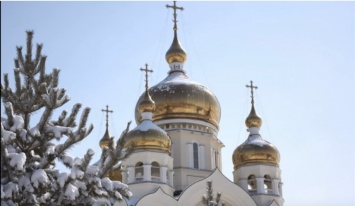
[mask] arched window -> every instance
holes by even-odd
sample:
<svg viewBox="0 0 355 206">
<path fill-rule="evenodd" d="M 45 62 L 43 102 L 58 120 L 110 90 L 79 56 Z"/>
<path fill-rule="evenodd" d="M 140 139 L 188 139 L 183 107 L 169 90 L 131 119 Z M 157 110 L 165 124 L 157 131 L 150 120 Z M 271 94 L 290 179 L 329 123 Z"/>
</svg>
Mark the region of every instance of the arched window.
<svg viewBox="0 0 355 206">
<path fill-rule="evenodd" d="M 138 181 L 143 181 L 144 171 L 143 167 L 143 163 L 142 162 L 138 162 L 137 164 L 136 162 L 135 169 L 135 180 Z"/>
<path fill-rule="evenodd" d="M 198 169 L 199 167 L 199 162 L 198 149 L 198 145 L 197 143 L 193 143 L 193 165 L 195 169 Z"/>
<path fill-rule="evenodd" d="M 151 171 L 152 181 L 159 182 L 160 180 L 160 165 L 156 162 L 152 162 Z"/>
<path fill-rule="evenodd" d="M 264 185 L 265 193 L 268 194 L 272 194 L 272 181 L 270 176 L 269 175 L 265 175 L 264 178 Z"/>
<path fill-rule="evenodd" d="M 257 192 L 257 184 L 255 175 L 250 175 L 248 178 L 248 188 L 249 194 L 256 194 Z"/>
</svg>

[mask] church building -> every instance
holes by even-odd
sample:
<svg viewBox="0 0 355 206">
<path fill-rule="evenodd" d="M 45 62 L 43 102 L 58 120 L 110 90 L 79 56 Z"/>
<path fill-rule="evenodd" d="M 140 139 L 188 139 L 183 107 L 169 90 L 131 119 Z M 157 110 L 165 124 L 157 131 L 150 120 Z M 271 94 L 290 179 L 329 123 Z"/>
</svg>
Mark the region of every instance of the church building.
<svg viewBox="0 0 355 206">
<path fill-rule="evenodd" d="M 184 8 L 176 6 L 176 2 L 171 6 L 166 6 L 173 9 L 174 34 L 171 46 L 167 51 L 165 57 L 169 67 L 167 77 L 157 84 L 151 87 L 148 86 L 148 73 L 152 72 L 147 65 L 141 70 L 145 72 L 146 79 L 145 92 L 138 98 L 135 110 L 136 127 L 129 131 L 125 138 L 124 148 L 130 148 L 132 152 L 128 157 L 121 162 L 120 166 L 110 171 L 107 175 L 113 180 L 118 180 L 128 185 L 133 196 L 114 205 L 121 206 L 198 206 L 206 205 L 201 199 L 207 192 L 207 183 L 212 181 L 213 196 L 217 197 L 217 192 L 221 194 L 221 203 L 223 200 L 225 206 L 281 206 L 285 203 L 282 194 L 282 185 L 280 164 L 280 154 L 276 147 L 261 137 L 259 131 L 263 121 L 258 115 L 255 108 L 253 90 L 257 88 L 252 81 L 247 86 L 251 91 L 251 110 L 245 121 L 249 135 L 241 145 L 234 145 L 235 149 L 232 157 L 221 157 L 221 150 L 225 146 L 218 138 L 221 109 L 218 99 L 207 87 L 190 79 L 184 68 L 184 64 L 187 59 L 187 55 L 179 42 L 176 11 Z M 232 182 L 221 173 L 222 162 L 232 158 L 234 167 Z M 101 148 L 108 146 L 112 140 L 109 133 L 107 121 L 106 131 L 100 142 Z M 106 113 L 110 112 L 107 107 Z"/>
</svg>

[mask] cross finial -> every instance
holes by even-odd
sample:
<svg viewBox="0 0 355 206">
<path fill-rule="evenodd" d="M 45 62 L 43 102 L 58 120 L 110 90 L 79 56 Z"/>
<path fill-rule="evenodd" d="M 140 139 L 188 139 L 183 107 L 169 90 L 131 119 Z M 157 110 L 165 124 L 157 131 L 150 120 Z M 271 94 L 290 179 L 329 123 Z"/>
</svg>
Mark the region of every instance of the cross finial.
<svg viewBox="0 0 355 206">
<path fill-rule="evenodd" d="M 111 113 L 113 113 L 113 111 L 108 109 L 108 107 L 110 106 L 106 105 L 106 110 L 102 109 L 102 112 L 106 112 L 106 129 L 108 129 L 108 115 L 109 111 Z"/>
<path fill-rule="evenodd" d="M 146 69 L 145 67 L 145 69 L 142 68 L 139 70 L 144 71 L 145 71 L 146 75 L 145 73 L 145 80 L 146 84 L 145 85 L 146 91 L 148 91 L 148 72 L 153 72 L 153 70 L 149 70 L 148 68 L 148 64 L 145 64 Z"/>
<path fill-rule="evenodd" d="M 253 106 L 254 104 L 254 102 L 253 89 L 257 89 L 258 87 L 257 86 L 253 86 L 253 81 L 250 81 L 250 85 L 246 85 L 246 87 L 251 89 L 251 95 L 252 101 L 251 102 Z"/>
<path fill-rule="evenodd" d="M 173 21 L 174 23 L 174 28 L 173 28 L 175 32 L 177 29 L 177 22 L 176 18 L 177 18 L 176 10 L 178 9 L 182 10 L 185 8 L 181 7 L 177 7 L 176 5 L 176 1 L 173 1 L 174 5 L 172 6 L 167 4 L 166 7 L 168 8 L 172 8 L 174 11 L 173 15 L 174 17 Z"/>
</svg>

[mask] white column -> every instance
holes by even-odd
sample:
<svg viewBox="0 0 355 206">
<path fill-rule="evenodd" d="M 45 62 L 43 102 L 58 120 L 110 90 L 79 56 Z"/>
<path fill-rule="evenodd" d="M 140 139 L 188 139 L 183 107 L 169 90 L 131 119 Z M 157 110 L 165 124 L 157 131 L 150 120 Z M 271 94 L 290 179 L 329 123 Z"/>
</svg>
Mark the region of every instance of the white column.
<svg viewBox="0 0 355 206">
<path fill-rule="evenodd" d="M 256 178 L 257 182 L 257 193 L 259 194 L 263 194 L 265 193 L 264 184 L 264 177 L 258 177 Z"/>
<path fill-rule="evenodd" d="M 160 180 L 165 183 L 167 183 L 167 167 L 165 166 L 161 166 L 160 169 Z"/>
<path fill-rule="evenodd" d="M 130 183 L 134 182 L 135 175 L 135 171 L 133 166 L 129 166 L 128 168 L 127 166 L 128 176 L 128 183 Z"/>
<path fill-rule="evenodd" d="M 169 172 L 169 185 L 173 187 L 173 178 L 174 172 L 175 171 L 171 170 Z"/>
<path fill-rule="evenodd" d="M 280 195 L 282 198 L 283 194 L 282 187 L 283 183 L 281 183 L 283 182 L 279 183 L 279 188 L 278 186 Z"/>
<path fill-rule="evenodd" d="M 204 149 L 205 149 L 204 145 L 200 145 L 199 148 L 199 169 L 205 169 L 205 153 Z"/>
<path fill-rule="evenodd" d="M 144 181 L 151 181 L 151 165 L 149 164 L 145 164 L 144 166 L 143 164 L 144 171 L 144 175 L 143 177 Z"/>
<path fill-rule="evenodd" d="M 279 190 L 279 180 L 278 179 L 274 179 L 273 178 L 272 183 L 273 194 L 278 195 L 280 195 Z"/>
<path fill-rule="evenodd" d="M 123 170 L 121 171 L 122 179 L 122 183 L 125 183 L 126 185 L 127 181 L 127 170 Z"/>
<path fill-rule="evenodd" d="M 188 167 L 193 168 L 193 144 L 189 143 L 187 143 L 188 160 Z"/>
</svg>

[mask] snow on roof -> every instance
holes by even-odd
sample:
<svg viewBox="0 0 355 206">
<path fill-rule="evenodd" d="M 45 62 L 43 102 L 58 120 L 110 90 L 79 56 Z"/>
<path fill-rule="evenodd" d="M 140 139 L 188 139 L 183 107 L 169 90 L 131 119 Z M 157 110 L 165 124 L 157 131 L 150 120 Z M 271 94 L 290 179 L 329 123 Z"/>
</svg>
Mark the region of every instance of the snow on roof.
<svg viewBox="0 0 355 206">
<path fill-rule="evenodd" d="M 138 126 L 131 130 L 133 131 L 137 130 L 142 131 L 147 131 L 151 129 L 160 131 L 161 132 L 165 134 L 167 134 L 165 130 L 162 129 L 155 124 L 150 120 L 146 119 L 148 120 L 143 120 Z"/>
<path fill-rule="evenodd" d="M 263 139 L 262 138 L 259 134 L 253 134 L 252 136 L 251 134 L 245 142 L 245 144 L 250 144 L 257 145 L 261 147 L 263 147 L 264 145 L 268 145 L 272 144 L 267 141 Z"/>
<path fill-rule="evenodd" d="M 166 77 L 166 78 L 159 83 L 158 83 L 156 88 L 160 90 L 165 90 L 169 91 L 171 89 L 165 85 L 167 84 L 173 84 L 177 85 L 184 84 L 193 84 L 198 85 L 202 87 L 204 87 L 204 86 L 194 81 L 193 81 L 187 77 L 184 73 L 180 72 L 174 72 L 170 74 Z"/>
</svg>

